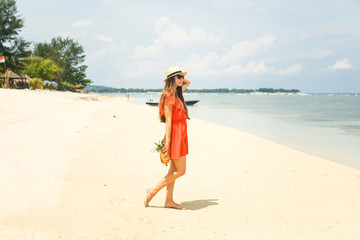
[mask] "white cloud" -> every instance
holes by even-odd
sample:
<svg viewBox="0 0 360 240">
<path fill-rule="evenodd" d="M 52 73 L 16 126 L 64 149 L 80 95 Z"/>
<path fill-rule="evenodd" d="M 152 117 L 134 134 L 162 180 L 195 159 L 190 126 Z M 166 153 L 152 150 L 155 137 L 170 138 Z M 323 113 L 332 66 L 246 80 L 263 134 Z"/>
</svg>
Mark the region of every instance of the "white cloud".
<svg viewBox="0 0 360 240">
<path fill-rule="evenodd" d="M 262 61 L 251 61 L 243 64 L 239 63 L 235 63 L 231 62 L 230 64 L 221 62 L 222 56 L 220 56 L 215 52 L 210 52 L 203 57 L 196 53 L 192 53 L 186 60 L 182 66 L 193 75 L 197 75 L 201 77 L 212 76 L 216 76 L 220 74 L 239 75 L 260 75 L 264 74 L 281 75 L 285 76 L 297 74 L 303 70 L 303 66 L 300 64 L 296 64 L 292 66 L 285 69 L 278 69 L 275 67 L 267 65 Z"/>
<path fill-rule="evenodd" d="M 304 58 L 320 59 L 328 56 L 332 54 L 332 51 L 328 49 L 320 48 L 321 49 L 316 49 L 308 53 L 300 53 L 296 55 L 297 57 Z"/>
<path fill-rule="evenodd" d="M 116 42 L 111 38 L 100 35 L 96 35 L 96 36 L 92 38 L 103 42 L 103 44 L 96 44 L 97 48 L 87 54 L 87 59 L 92 62 L 97 64 L 98 61 L 99 63 L 99 59 L 103 60 L 107 59 L 111 59 L 112 64 L 116 62 L 120 59 L 124 59 L 125 54 L 129 54 L 129 46 L 124 40 L 119 43 Z"/>
<path fill-rule="evenodd" d="M 123 70 L 121 74 L 125 77 L 129 78 L 140 77 L 145 77 L 150 75 L 153 76 L 158 76 L 160 72 L 164 72 L 165 67 L 160 64 L 156 63 L 152 61 L 148 61 L 146 62 L 142 62 L 132 63 L 128 66 L 123 66 L 119 68 L 123 69 Z M 165 73 L 164 75 L 163 74 L 165 80 Z"/>
<path fill-rule="evenodd" d="M 97 34 L 94 38 L 100 41 L 111 43 L 113 42 L 113 39 L 109 37 L 104 36 L 99 34 Z"/>
<path fill-rule="evenodd" d="M 246 65 L 245 66 L 233 64 L 231 64 L 229 68 L 225 69 L 224 72 L 227 73 L 235 75 L 255 74 L 261 74 L 272 70 L 273 69 L 268 67 L 262 62 L 257 63 L 255 62 L 251 62 Z"/>
<path fill-rule="evenodd" d="M 272 72 L 276 72 L 274 68 L 266 66 L 263 62 L 250 62 L 245 65 L 237 64 L 225 65 L 220 63 L 219 60 L 221 57 L 215 52 L 211 52 L 206 55 L 202 58 L 199 54 L 193 53 L 188 57 L 183 65 L 184 69 L 189 72 L 193 75 L 204 77 L 209 76 L 215 76 L 221 74 L 239 75 L 256 74 L 260 74 Z"/>
<path fill-rule="evenodd" d="M 273 35 L 266 35 L 254 41 L 241 41 L 233 45 L 231 51 L 220 60 L 223 62 L 232 62 L 250 56 L 252 56 L 260 52 L 260 51 L 264 51 L 272 47 L 276 41 L 277 37 Z"/>
<path fill-rule="evenodd" d="M 140 46 L 135 47 L 134 51 L 131 57 L 132 58 L 150 58 L 155 56 L 160 52 L 162 51 L 162 46 L 160 45 L 155 45 L 157 44 L 148 47 Z"/>
<path fill-rule="evenodd" d="M 155 41 L 155 46 L 156 44 L 161 45 L 169 45 L 173 47 L 186 43 L 190 42 L 192 40 L 188 33 L 185 29 L 180 28 L 175 25 L 171 24 L 169 20 L 165 17 L 162 17 L 156 21 L 155 26 L 156 31 L 159 36 L 158 37 Z"/>
<path fill-rule="evenodd" d="M 218 43 L 219 41 L 219 39 L 211 35 L 207 35 L 201 28 L 196 28 L 196 27 L 191 30 L 191 40 L 194 41 L 203 42 L 201 41 L 213 43 Z"/>
<path fill-rule="evenodd" d="M 131 78 L 136 77 L 143 77 L 150 74 L 154 74 L 156 73 L 152 67 L 148 66 L 139 66 L 133 69 L 125 69 L 122 73 L 123 76 Z"/>
<path fill-rule="evenodd" d="M 351 69 L 353 67 L 348 58 L 345 58 L 341 60 L 337 60 L 335 64 L 328 67 L 327 70 L 332 71 L 340 70 L 345 69 Z"/>
<path fill-rule="evenodd" d="M 133 54 L 130 58 L 142 58 L 155 57 L 162 52 L 165 47 L 174 47 L 194 42 L 209 43 L 218 43 L 219 39 L 211 35 L 207 34 L 200 28 L 195 27 L 188 31 L 185 29 L 181 28 L 176 25 L 171 23 L 167 17 L 161 17 L 154 23 L 156 33 L 159 36 L 155 39 L 153 44 L 149 46 L 136 46 Z"/>
<path fill-rule="evenodd" d="M 301 64 L 295 64 L 295 65 L 288 68 L 284 70 L 278 70 L 277 73 L 281 75 L 291 75 L 299 73 L 303 68 Z"/>
<path fill-rule="evenodd" d="M 317 49 L 308 54 L 308 57 L 318 59 L 323 58 L 332 54 L 332 51 L 327 49 Z"/>
<path fill-rule="evenodd" d="M 85 27 L 93 25 L 93 21 L 90 19 L 83 19 L 85 20 L 81 20 L 73 23 L 73 26 L 80 27 Z"/>
<path fill-rule="evenodd" d="M 266 74 L 272 74 L 287 75 L 291 75 L 299 73 L 303 68 L 301 64 L 296 64 L 284 70 L 278 70 L 274 67 L 270 66 L 267 66 L 262 62 L 261 61 L 257 63 L 252 61 L 243 66 L 244 65 L 231 64 L 229 68 L 223 70 L 224 73 L 228 73 L 234 75 L 246 75 L 253 74 L 251 75 L 257 74 L 255 75 Z"/>
<path fill-rule="evenodd" d="M 158 19 L 157 20 L 154 25 L 155 25 L 155 30 L 158 34 L 162 34 L 160 33 L 163 32 L 166 28 L 171 27 L 172 24 L 171 23 L 167 17 L 163 16 Z"/>
<path fill-rule="evenodd" d="M 203 58 L 199 55 L 194 53 L 189 56 L 186 60 L 183 66 L 185 70 L 183 71 L 188 71 L 195 75 L 206 76 L 217 75 L 221 72 L 215 68 L 217 67 L 217 64 L 216 64 L 219 58 L 218 54 L 214 52 L 210 52 L 204 57 Z"/>
</svg>

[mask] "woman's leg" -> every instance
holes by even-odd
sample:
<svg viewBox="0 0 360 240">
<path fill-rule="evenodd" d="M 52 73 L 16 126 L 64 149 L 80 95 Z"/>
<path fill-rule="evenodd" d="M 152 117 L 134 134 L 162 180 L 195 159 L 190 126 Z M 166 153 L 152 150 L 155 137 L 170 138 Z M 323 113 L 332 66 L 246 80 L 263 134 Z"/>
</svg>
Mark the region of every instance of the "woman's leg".
<svg viewBox="0 0 360 240">
<path fill-rule="evenodd" d="M 148 189 L 147 191 L 147 195 L 146 199 L 144 203 L 145 207 L 146 207 L 150 206 L 148 204 L 155 195 L 164 187 L 172 183 L 178 178 L 184 175 L 186 171 L 186 156 L 182 157 L 178 158 L 180 159 L 173 160 L 175 166 L 175 170 L 174 172 L 170 172 L 152 189 Z"/>
<path fill-rule="evenodd" d="M 173 199 L 173 195 L 174 187 L 176 180 L 166 186 L 166 198 L 164 207 L 166 208 L 170 208 L 183 209 L 179 204 L 175 203 Z M 170 167 L 168 173 L 169 174 L 170 174 L 176 171 L 176 169 L 174 161 L 171 161 Z"/>
<path fill-rule="evenodd" d="M 173 193 L 175 181 L 172 181 L 174 182 L 168 184 L 166 187 L 166 202 L 172 202 L 173 200 Z M 171 160 L 169 169 L 168 174 L 168 175 L 174 173 L 176 170 L 175 164 L 174 160 Z"/>
</svg>

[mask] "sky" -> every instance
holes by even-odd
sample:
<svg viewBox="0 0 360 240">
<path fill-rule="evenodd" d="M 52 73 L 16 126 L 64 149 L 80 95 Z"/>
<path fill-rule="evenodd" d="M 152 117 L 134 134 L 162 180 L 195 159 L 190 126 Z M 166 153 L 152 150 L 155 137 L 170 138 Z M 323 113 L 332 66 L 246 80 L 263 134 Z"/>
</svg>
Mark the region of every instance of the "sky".
<svg viewBox="0 0 360 240">
<path fill-rule="evenodd" d="M 193 89 L 216 88 L 242 89 L 273 88 L 298 89 L 304 92 L 360 92 L 360 1 L 356 0 L 271 0 L 220 0 L 198 1 L 92 0 L 17 0 L 18 13 L 24 18 L 25 25 L 20 34 L 28 41 L 37 42 L 48 42 L 55 37 L 71 38 L 83 46 L 86 53 L 87 77 L 93 81 L 92 85 L 100 85 L 121 88 L 163 88 L 166 68 L 175 64 L 185 71 Z"/>
</svg>

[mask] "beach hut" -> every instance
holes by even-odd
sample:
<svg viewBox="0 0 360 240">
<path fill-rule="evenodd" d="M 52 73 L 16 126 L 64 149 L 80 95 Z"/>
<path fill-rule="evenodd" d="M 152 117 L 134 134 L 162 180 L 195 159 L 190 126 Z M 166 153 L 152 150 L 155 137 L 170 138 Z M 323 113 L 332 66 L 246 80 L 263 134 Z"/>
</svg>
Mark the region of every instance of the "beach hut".
<svg viewBox="0 0 360 240">
<path fill-rule="evenodd" d="M 26 75 L 25 76 L 15 73 L 10 70 L 7 70 L 4 74 L 0 75 L 0 79 L 4 81 L 3 86 L 5 88 L 20 88 L 18 89 L 29 88 L 30 86 L 30 77 Z"/>
<path fill-rule="evenodd" d="M 17 83 L 18 87 L 19 88 L 30 88 L 30 84 L 31 78 L 26 74 L 24 75 L 18 74 L 23 77 L 20 84 L 20 82 L 18 82 L 18 85 Z"/>
</svg>

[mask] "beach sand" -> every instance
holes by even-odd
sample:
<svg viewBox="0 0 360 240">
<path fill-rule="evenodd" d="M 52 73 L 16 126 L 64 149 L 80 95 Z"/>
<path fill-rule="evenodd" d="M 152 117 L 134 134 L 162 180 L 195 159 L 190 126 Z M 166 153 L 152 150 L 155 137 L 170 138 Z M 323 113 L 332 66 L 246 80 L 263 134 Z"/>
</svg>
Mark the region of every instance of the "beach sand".
<svg viewBox="0 0 360 240">
<path fill-rule="evenodd" d="M 149 209 L 143 206 L 146 189 L 155 185 L 169 170 L 160 163 L 159 155 L 150 151 L 164 134 L 165 125 L 158 122 L 157 108 L 127 103 L 124 98 L 60 92 L 0 89 L 0 239 L 10 240 L 15 239 L 100 239 L 287 239 L 360 239 L 360 171 L 303 153 L 240 131 L 196 119 L 188 120 L 189 149 L 186 174 L 176 181 L 174 199 L 188 209 L 184 211 L 164 208 L 165 188 L 151 201 Z"/>
</svg>

